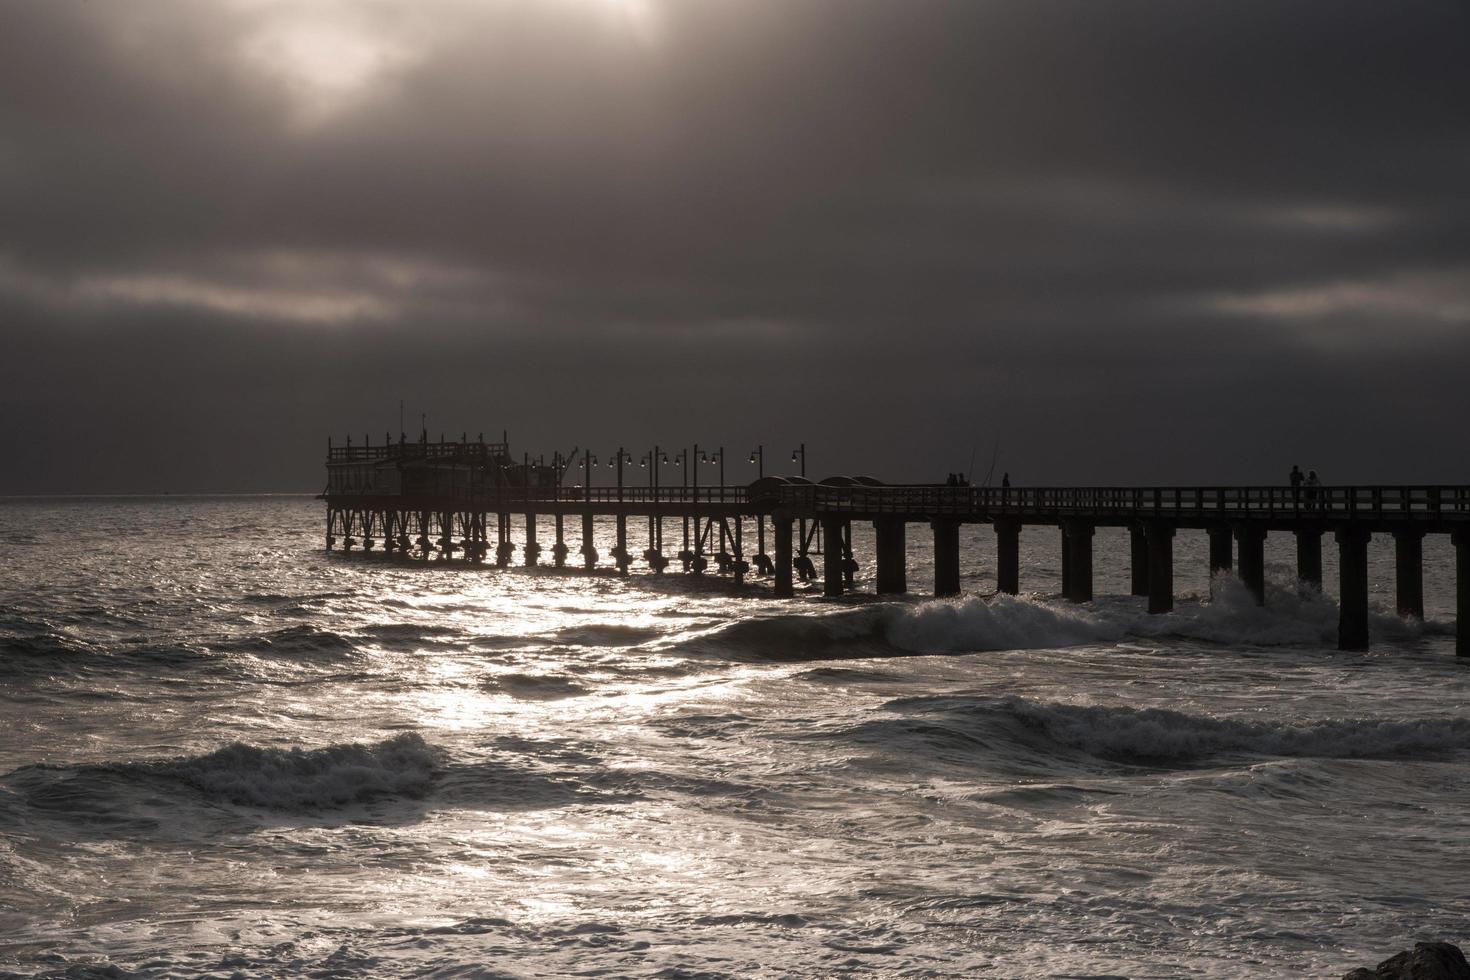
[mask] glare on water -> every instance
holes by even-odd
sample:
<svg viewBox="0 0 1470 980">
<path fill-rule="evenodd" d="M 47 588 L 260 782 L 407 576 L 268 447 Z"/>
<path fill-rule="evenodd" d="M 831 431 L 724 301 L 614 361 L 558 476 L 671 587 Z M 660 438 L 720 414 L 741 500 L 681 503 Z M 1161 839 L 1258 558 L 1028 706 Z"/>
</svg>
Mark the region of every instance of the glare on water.
<svg viewBox="0 0 1470 980">
<path fill-rule="evenodd" d="M 1422 936 L 1452 935 L 1465 919 L 1462 794 L 1470 748 L 1463 668 L 1454 660 L 1447 557 L 1427 541 L 1430 620 L 1420 625 L 1392 615 L 1386 548 L 1375 544 L 1375 649 L 1363 655 L 1335 652 L 1332 593 L 1302 593 L 1289 580 L 1290 554 L 1271 542 L 1272 591 L 1264 611 L 1233 580 L 1208 581 L 1202 540 L 1178 539 L 1179 609 L 1155 618 L 1126 593 L 1126 540 L 1097 535 L 1098 600 L 1080 607 L 1058 602 L 1055 536 L 1033 528 L 1023 538 L 1025 597 L 774 602 L 759 584 L 740 591 L 715 581 L 408 565 L 322 553 L 318 504 L 303 497 L 0 503 L 5 546 L 0 704 L 11 730 L 0 751 L 0 964 L 29 973 L 104 961 L 150 976 L 213 970 L 283 976 L 319 968 L 354 975 L 489 969 L 514 974 L 694 972 L 823 976 L 841 970 L 952 975 L 1088 972 L 1216 975 L 1327 972 Z M 965 583 L 973 594 L 992 591 L 994 544 L 977 528 L 967 530 Z M 929 575 L 923 540 L 910 535 L 910 587 Z M 858 529 L 859 586 L 872 589 L 868 541 Z"/>
</svg>

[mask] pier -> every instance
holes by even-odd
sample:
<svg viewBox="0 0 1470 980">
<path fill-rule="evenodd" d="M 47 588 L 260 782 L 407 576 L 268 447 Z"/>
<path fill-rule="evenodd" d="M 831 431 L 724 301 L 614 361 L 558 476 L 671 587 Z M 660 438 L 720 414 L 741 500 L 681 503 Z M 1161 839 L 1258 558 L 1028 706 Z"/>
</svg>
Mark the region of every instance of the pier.
<svg viewBox="0 0 1470 980">
<path fill-rule="evenodd" d="M 994 487 L 886 484 L 868 477 L 761 476 L 747 485 L 726 483 L 723 448 L 653 449 L 635 456 L 621 448 L 603 460 L 589 452 L 513 458 L 506 438 L 430 442 L 425 432 L 418 440 L 327 444 L 326 547 L 346 552 L 375 550 L 407 560 L 459 560 L 475 563 L 543 565 L 542 533 L 550 535 L 550 565 L 630 574 L 635 566 L 646 572 L 770 579 L 776 597 L 794 596 L 796 580 L 821 582 L 824 596 L 851 592 L 857 567 L 850 542 L 854 523 L 870 523 L 875 531 L 877 593 L 899 595 L 909 591 L 906 549 L 911 524 L 932 537 L 935 597 L 960 595 L 961 525 L 991 525 L 997 538 L 997 592 L 1019 594 L 1022 535 L 1042 528 L 1061 537 L 1063 598 L 1080 603 L 1093 599 L 1094 533 L 1099 526 L 1128 529 L 1131 592 L 1146 599 L 1150 613 L 1168 613 L 1174 606 L 1174 539 L 1181 530 L 1207 534 L 1210 572 L 1233 569 L 1260 604 L 1266 602 L 1264 548 L 1269 533 L 1293 535 L 1298 579 L 1321 588 L 1324 538 L 1337 546 L 1339 557 L 1339 649 L 1364 651 L 1369 645 L 1368 544 L 1374 533 L 1393 536 L 1397 611 L 1405 617 L 1424 617 L 1422 543 L 1427 534 L 1449 534 L 1456 554 L 1457 655 L 1470 657 L 1470 486 L 1236 487 Z M 605 564 L 593 541 L 595 517 L 614 518 L 617 538 Z M 598 465 L 616 471 L 613 486 L 593 486 L 590 475 Z M 700 465 L 718 465 L 720 478 L 714 485 L 700 485 Z M 512 517 L 522 517 L 524 539 L 512 541 Z M 665 485 L 660 471 L 678 473 L 679 485 Z M 639 486 L 624 481 L 628 469 L 645 477 Z M 636 536 L 647 544 L 637 556 L 630 549 Z M 749 455 L 764 468 L 763 449 Z"/>
</svg>

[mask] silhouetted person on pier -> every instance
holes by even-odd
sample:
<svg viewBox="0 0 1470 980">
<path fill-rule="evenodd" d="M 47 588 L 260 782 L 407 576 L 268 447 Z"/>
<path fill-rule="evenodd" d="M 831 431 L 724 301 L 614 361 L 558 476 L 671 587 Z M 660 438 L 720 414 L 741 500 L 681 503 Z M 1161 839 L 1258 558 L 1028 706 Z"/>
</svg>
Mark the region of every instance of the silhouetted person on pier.
<svg viewBox="0 0 1470 980">
<path fill-rule="evenodd" d="M 1310 470 L 1306 480 L 1308 507 L 1315 508 L 1318 506 L 1321 484 L 1316 470 Z"/>
<path fill-rule="evenodd" d="M 1294 464 L 1289 475 L 1289 480 L 1293 493 L 1293 500 L 1294 506 L 1299 506 L 1300 502 L 1300 488 L 1303 481 L 1303 475 L 1298 466 Z"/>
<path fill-rule="evenodd" d="M 1003 473 L 1001 484 L 1002 488 L 1009 489 L 1011 485 L 1008 472 Z"/>
<path fill-rule="evenodd" d="M 947 475 L 946 486 L 953 487 L 957 485 L 957 481 L 955 473 L 951 472 Z"/>
</svg>

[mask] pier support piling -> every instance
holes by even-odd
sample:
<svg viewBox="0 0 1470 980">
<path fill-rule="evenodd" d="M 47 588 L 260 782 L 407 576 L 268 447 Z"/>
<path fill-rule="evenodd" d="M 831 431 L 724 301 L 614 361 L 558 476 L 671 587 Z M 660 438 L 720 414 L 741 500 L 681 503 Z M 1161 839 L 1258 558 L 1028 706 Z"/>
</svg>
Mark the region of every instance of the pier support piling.
<svg viewBox="0 0 1470 980">
<path fill-rule="evenodd" d="M 1266 537 L 1266 528 L 1253 524 L 1240 524 L 1235 529 L 1235 536 L 1238 550 L 1240 579 L 1255 599 L 1257 605 L 1265 605 L 1264 545 Z"/>
<path fill-rule="evenodd" d="M 526 537 L 526 543 L 524 549 L 524 566 L 528 568 L 534 568 L 538 566 L 539 560 L 540 547 L 537 541 L 537 515 L 533 512 L 529 512 L 525 515 Z"/>
<path fill-rule="evenodd" d="M 627 575 L 630 558 L 627 548 L 627 514 L 619 513 L 616 518 L 616 547 L 614 553 L 618 574 Z"/>
<path fill-rule="evenodd" d="M 1321 590 L 1323 577 L 1322 568 L 1322 531 L 1318 528 L 1304 528 L 1295 530 L 1297 554 L 1297 576 L 1299 581 Z"/>
<path fill-rule="evenodd" d="M 1335 538 L 1339 546 L 1340 564 L 1340 608 L 1338 649 L 1345 651 L 1361 651 L 1369 649 L 1368 594 L 1368 544 L 1371 536 L 1369 530 L 1359 527 L 1343 527 L 1336 532 Z"/>
<path fill-rule="evenodd" d="M 883 518 L 874 522 L 876 559 L 876 591 L 880 594 L 901 594 L 906 592 L 906 524 L 901 518 Z"/>
<path fill-rule="evenodd" d="M 794 595 L 793 582 L 793 520 L 788 517 L 773 517 L 772 524 L 775 554 L 774 563 L 774 595 L 778 598 L 786 598 Z"/>
<path fill-rule="evenodd" d="M 1145 526 L 1149 558 L 1149 614 L 1169 613 L 1173 608 L 1173 563 L 1172 542 L 1176 529 L 1171 525 L 1162 521 L 1150 521 Z"/>
<path fill-rule="evenodd" d="M 1424 603 L 1422 555 L 1424 532 L 1417 528 L 1399 528 L 1393 532 L 1395 551 L 1396 608 L 1399 615 L 1423 620 L 1424 616 Z"/>
<path fill-rule="evenodd" d="M 822 521 L 824 595 L 830 597 L 842 596 L 844 589 L 842 530 L 843 520 L 825 517 Z"/>
<path fill-rule="evenodd" d="M 1021 529 L 1021 522 L 1011 519 L 1003 519 L 995 522 L 994 526 L 997 538 L 997 589 L 1001 594 L 1019 595 L 1019 540 Z"/>
<path fill-rule="evenodd" d="M 1060 531 L 1060 556 L 1061 594 L 1063 598 L 1070 598 L 1072 593 L 1072 553 L 1065 526 L 1061 526 Z"/>
<path fill-rule="evenodd" d="M 1452 532 L 1451 538 L 1455 551 L 1456 583 L 1456 655 L 1462 657 L 1470 657 L 1470 529 L 1460 529 Z"/>
<path fill-rule="evenodd" d="M 947 519 L 935 519 L 931 524 L 934 536 L 934 554 L 935 586 L 934 593 L 936 597 L 947 597 L 960 595 L 959 550 L 959 522 Z"/>
<path fill-rule="evenodd" d="M 1209 562 L 1209 570 L 1211 577 L 1222 571 L 1228 572 L 1232 569 L 1233 561 L 1232 535 L 1230 527 L 1223 525 L 1207 527 Z"/>
<path fill-rule="evenodd" d="M 852 549 L 852 527 L 850 521 L 843 521 L 841 527 L 840 541 L 841 547 L 843 579 L 845 588 L 850 591 L 855 587 L 855 575 L 857 568 Z"/>
<path fill-rule="evenodd" d="M 590 511 L 582 515 L 582 542 L 581 551 L 585 569 L 590 571 L 595 567 L 598 557 L 594 541 L 593 515 Z"/>
<path fill-rule="evenodd" d="M 1063 544 L 1069 556 L 1068 590 L 1065 597 L 1072 602 L 1087 602 L 1093 599 L 1093 578 L 1092 574 L 1094 525 L 1079 521 L 1068 521 L 1063 526 Z"/>
<path fill-rule="evenodd" d="M 1138 597 L 1146 597 L 1149 593 L 1147 536 L 1142 526 L 1135 525 L 1129 528 L 1130 542 L 1131 595 Z"/>
</svg>

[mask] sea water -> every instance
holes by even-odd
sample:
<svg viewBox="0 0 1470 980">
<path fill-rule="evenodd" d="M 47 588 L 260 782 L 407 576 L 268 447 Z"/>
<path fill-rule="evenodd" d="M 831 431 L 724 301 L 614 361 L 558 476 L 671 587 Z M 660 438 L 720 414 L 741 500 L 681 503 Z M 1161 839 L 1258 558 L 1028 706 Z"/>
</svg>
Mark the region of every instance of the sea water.
<svg viewBox="0 0 1470 980">
<path fill-rule="evenodd" d="M 1470 673 L 1453 655 L 1453 563 L 1445 541 L 1425 542 L 1427 621 L 1393 615 L 1390 544 L 1372 543 L 1373 650 L 1338 653 L 1330 539 L 1324 594 L 1294 584 L 1289 536 L 1268 541 L 1268 604 L 1260 609 L 1234 578 L 1209 579 L 1203 534 L 1176 537 L 1177 610 L 1158 617 L 1127 596 L 1127 537 L 1104 529 L 1095 538 L 1098 600 L 1079 606 L 1060 601 L 1056 529 L 1025 529 L 1021 597 L 994 596 L 994 542 L 988 527 L 964 530 L 964 599 L 772 599 L 767 586 L 674 575 L 617 577 L 400 562 L 324 553 L 322 504 L 307 497 L 0 500 L 0 970 L 24 976 L 830 976 L 1334 976 L 1426 938 L 1470 939 Z M 909 584 L 918 593 L 933 579 L 925 533 L 911 526 Z M 858 588 L 872 590 L 871 529 L 857 528 Z M 665 522 L 666 552 L 680 550 L 681 523 Z M 644 523 L 631 521 L 629 550 L 643 551 Z"/>
</svg>

